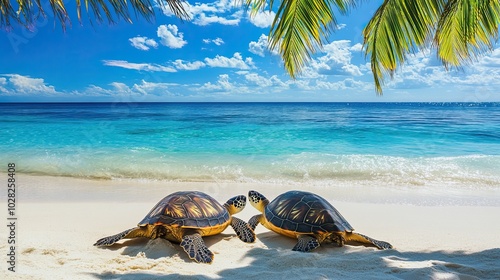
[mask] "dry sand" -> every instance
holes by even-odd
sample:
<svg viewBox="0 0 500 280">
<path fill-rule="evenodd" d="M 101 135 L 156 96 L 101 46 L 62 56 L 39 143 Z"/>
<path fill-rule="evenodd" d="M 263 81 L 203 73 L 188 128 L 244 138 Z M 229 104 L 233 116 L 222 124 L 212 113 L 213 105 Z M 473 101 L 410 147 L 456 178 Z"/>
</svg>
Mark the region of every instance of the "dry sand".
<svg viewBox="0 0 500 280">
<path fill-rule="evenodd" d="M 178 278 L 201 279 L 435 279 L 500 279 L 500 206 L 439 204 L 439 196 L 414 192 L 408 189 L 396 191 L 363 188 L 315 189 L 301 188 L 320 194 L 330 201 L 360 233 L 392 243 L 395 249 L 382 251 L 371 248 L 353 246 L 337 247 L 326 245 L 309 254 L 290 251 L 296 241 L 278 235 L 260 226 L 256 230 L 258 240 L 252 244 L 241 243 L 230 227 L 221 235 L 205 238 L 207 245 L 216 254 L 213 264 L 198 264 L 189 259 L 179 246 L 164 240 L 135 239 L 123 241 L 108 248 L 98 248 L 91 245 L 99 238 L 116 233 L 136 225 L 162 197 L 177 190 L 199 190 L 209 193 L 222 203 L 234 195 L 245 194 L 251 189 L 259 190 L 270 199 L 291 188 L 285 186 L 244 184 L 101 181 L 19 175 L 17 196 L 16 273 L 7 270 L 8 234 L 5 226 L 1 226 L 1 279 L 174 279 Z M 237 216 L 246 220 L 258 212 L 248 204 Z M 498 188 L 483 192 L 486 200 L 499 198 Z M 465 190 L 452 195 L 457 197 L 478 196 L 477 191 Z M 3 219 L 7 224 L 6 198 L 2 192 L 1 210 Z M 400 203 L 403 197 L 413 197 L 413 202 L 419 201 L 423 203 Z M 373 197 L 382 194 L 387 200 L 372 202 Z M 0 180 L 5 181 L 5 174 L 0 174 Z M 434 203 L 425 203 L 427 198 Z"/>
</svg>

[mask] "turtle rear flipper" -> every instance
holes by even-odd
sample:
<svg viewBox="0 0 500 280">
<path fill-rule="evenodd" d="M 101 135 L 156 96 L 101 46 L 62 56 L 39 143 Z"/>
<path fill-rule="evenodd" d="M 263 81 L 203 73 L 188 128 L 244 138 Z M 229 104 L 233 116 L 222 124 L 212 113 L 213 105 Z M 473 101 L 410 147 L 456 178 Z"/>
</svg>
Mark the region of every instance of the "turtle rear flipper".
<svg viewBox="0 0 500 280">
<path fill-rule="evenodd" d="M 315 249 L 321 245 L 317 239 L 317 238 L 307 235 L 299 235 L 297 244 L 296 244 L 292 250 L 295 251 L 305 252 L 309 252 Z"/>
<path fill-rule="evenodd" d="M 194 234 L 184 235 L 180 244 L 180 245 L 188 255 L 189 257 L 197 262 L 206 263 L 212 263 L 214 255 L 206 246 L 200 234 L 195 232 Z"/>
<path fill-rule="evenodd" d="M 128 229 L 124 231 L 117 234 L 99 239 L 95 244 L 92 245 L 97 246 L 110 246 L 117 242 L 118 241 L 124 238 L 146 237 L 146 233 L 144 229 L 142 229 L 139 227 L 133 227 L 135 228 Z"/>
<path fill-rule="evenodd" d="M 346 240 L 347 242 L 352 241 L 362 243 L 366 245 L 371 245 L 376 247 L 381 250 L 386 249 L 391 249 L 394 247 L 389 243 L 384 241 L 380 241 L 369 237 L 365 235 L 357 233 L 347 233 L 346 236 Z"/>
<path fill-rule="evenodd" d="M 249 224 L 238 218 L 234 217 L 232 217 L 231 225 L 234 230 L 238 236 L 240 240 L 244 241 L 242 242 L 250 243 L 254 242 L 256 238 L 255 234 L 251 228 Z"/>
</svg>

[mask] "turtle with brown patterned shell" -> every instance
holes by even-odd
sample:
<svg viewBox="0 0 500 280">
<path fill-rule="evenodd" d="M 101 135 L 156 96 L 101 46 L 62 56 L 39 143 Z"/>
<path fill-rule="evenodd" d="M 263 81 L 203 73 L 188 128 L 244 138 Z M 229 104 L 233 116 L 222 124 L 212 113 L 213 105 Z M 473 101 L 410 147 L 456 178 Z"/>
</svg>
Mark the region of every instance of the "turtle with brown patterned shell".
<svg viewBox="0 0 500 280">
<path fill-rule="evenodd" d="M 122 239 L 127 238 L 145 237 L 153 239 L 159 238 L 163 238 L 180 244 L 189 257 L 197 262 L 206 263 L 212 263 L 214 255 L 206 246 L 201 236 L 210 236 L 218 234 L 225 230 L 230 224 L 238 236 L 242 241 L 250 243 L 255 241 L 255 235 L 253 231 L 246 222 L 231 215 L 241 211 L 246 206 L 246 197 L 243 195 L 236 196 L 230 199 L 223 205 L 207 194 L 196 191 L 182 191 L 170 194 L 157 203 L 146 216 L 136 227 L 129 229 L 117 234 L 99 239 L 93 246 L 109 246 Z"/>
<path fill-rule="evenodd" d="M 308 252 L 320 246 L 322 242 L 331 243 L 335 243 L 340 247 L 345 244 L 349 244 L 353 245 L 362 244 L 366 246 L 373 246 L 379 249 L 391 249 L 392 245 L 387 242 L 376 240 L 365 235 L 353 232 L 353 228 L 339 212 L 327 201 L 323 198 L 315 194 L 302 191 L 290 191 L 282 194 L 277 197 L 271 202 L 261 194 L 255 191 L 250 191 L 248 195 L 250 203 L 258 210 L 263 213 L 251 218 L 248 223 L 253 230 L 260 223 L 269 229 L 279 234 L 289 237 L 298 239 L 298 241 L 293 249 L 295 251 Z"/>
</svg>

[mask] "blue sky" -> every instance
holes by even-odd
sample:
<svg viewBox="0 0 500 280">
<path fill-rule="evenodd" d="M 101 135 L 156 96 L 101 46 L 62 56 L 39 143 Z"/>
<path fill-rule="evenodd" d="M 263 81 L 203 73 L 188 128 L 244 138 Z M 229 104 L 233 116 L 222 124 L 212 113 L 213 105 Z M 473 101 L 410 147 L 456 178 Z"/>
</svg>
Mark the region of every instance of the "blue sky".
<svg viewBox="0 0 500 280">
<path fill-rule="evenodd" d="M 190 21 L 181 21 L 173 16 L 169 10 L 156 9 L 156 19 L 152 23 L 133 17 L 133 25 L 120 20 L 117 24 L 91 24 L 84 15 L 81 25 L 72 14 L 72 25 L 65 32 L 49 13 L 47 19 L 40 19 L 31 32 L 15 26 L 11 31 L 0 30 L 0 102 L 24 101 L 113 101 L 132 102 L 173 101 L 325 101 L 332 102 L 379 101 L 383 102 L 426 101 L 486 102 L 500 100 L 500 49 L 496 49 L 461 70 L 445 71 L 433 52 L 426 51 L 410 56 L 406 65 L 397 72 L 392 81 L 387 81 L 382 98 L 376 95 L 371 71 L 362 49 L 362 30 L 381 1 L 364 1 L 347 16 L 338 16 L 339 30 L 330 37 L 323 50 L 316 55 L 300 77 L 293 81 L 285 71 L 280 56 L 266 49 L 266 39 L 274 13 L 260 13 L 253 19 L 232 0 L 210 1 L 188 1 L 187 9 L 191 17 Z M 73 1 L 66 1 L 68 10 L 74 11 Z"/>
</svg>

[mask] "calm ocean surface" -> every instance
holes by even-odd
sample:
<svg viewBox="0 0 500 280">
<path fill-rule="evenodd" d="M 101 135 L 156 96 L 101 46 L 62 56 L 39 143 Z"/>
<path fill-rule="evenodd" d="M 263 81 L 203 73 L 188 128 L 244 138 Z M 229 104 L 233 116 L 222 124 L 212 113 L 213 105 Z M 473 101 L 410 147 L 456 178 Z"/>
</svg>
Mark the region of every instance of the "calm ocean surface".
<svg viewBox="0 0 500 280">
<path fill-rule="evenodd" d="M 483 188 L 500 187 L 500 103 L 265 103 L 152 103 L 118 104 L 114 103 L 82 104 L 5 104 L 0 104 L 0 162 L 15 162 L 19 173 L 89 178 L 188 181 L 254 182 L 262 183 L 307 184 L 326 186 L 337 184 L 416 187 L 429 185 L 458 186 Z"/>
</svg>

